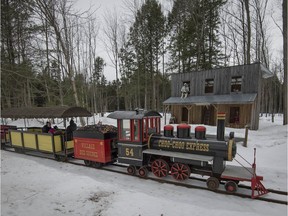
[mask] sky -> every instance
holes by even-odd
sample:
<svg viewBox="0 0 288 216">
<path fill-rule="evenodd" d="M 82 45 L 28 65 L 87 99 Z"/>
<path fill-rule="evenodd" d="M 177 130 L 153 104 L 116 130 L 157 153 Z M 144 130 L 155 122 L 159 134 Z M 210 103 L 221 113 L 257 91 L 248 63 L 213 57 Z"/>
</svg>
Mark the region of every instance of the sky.
<svg viewBox="0 0 288 216">
<path fill-rule="evenodd" d="M 116 79 L 115 69 L 108 55 L 104 45 L 100 40 L 105 40 L 105 36 L 103 34 L 103 25 L 104 23 L 103 18 L 106 12 L 116 10 L 118 14 L 128 13 L 127 8 L 122 0 L 74 0 L 76 7 L 81 10 L 86 10 L 91 7 L 98 10 L 96 11 L 97 16 L 101 21 L 99 35 L 100 39 L 99 44 L 96 49 L 97 55 L 105 59 L 106 65 L 104 69 L 104 73 L 108 81 L 111 81 Z M 272 56 L 272 60 L 279 58 L 282 54 L 283 47 L 283 43 L 282 34 L 279 28 L 280 26 L 282 29 L 282 0 L 268 0 L 267 13 L 267 20 L 269 24 L 268 33 L 270 39 L 271 47 L 270 51 Z M 162 0 L 158 1 L 164 6 L 164 11 L 167 11 L 171 4 L 171 0 Z M 123 0 L 128 1 L 130 0 Z"/>
</svg>

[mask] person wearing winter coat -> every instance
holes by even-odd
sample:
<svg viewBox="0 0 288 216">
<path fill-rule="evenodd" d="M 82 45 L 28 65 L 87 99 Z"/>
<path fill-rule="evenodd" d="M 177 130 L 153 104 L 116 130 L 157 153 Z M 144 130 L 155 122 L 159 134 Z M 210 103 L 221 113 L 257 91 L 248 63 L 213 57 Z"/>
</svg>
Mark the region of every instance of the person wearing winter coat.
<svg viewBox="0 0 288 216">
<path fill-rule="evenodd" d="M 61 130 L 59 130 L 59 128 L 55 125 L 54 127 L 49 130 L 49 133 L 56 135 L 62 134 Z"/>
<path fill-rule="evenodd" d="M 51 128 L 51 123 L 47 121 L 46 123 L 47 124 L 43 126 L 42 129 L 42 133 L 48 133 Z"/>
<path fill-rule="evenodd" d="M 66 130 L 67 141 L 72 140 L 73 138 L 73 130 L 74 132 L 77 128 L 77 126 L 73 119 L 72 120 L 71 118 L 70 123 Z"/>
</svg>

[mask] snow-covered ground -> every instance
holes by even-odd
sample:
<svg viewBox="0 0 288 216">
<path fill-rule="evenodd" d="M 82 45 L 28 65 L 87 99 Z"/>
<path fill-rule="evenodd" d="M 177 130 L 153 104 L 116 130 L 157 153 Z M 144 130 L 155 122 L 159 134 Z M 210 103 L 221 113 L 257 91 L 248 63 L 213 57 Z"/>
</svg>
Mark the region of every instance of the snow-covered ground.
<svg viewBox="0 0 288 216">
<path fill-rule="evenodd" d="M 31 156 L 1 151 L 1 215 L 30 216 L 59 216 L 63 215 L 104 216 L 140 216 L 162 216 L 186 215 L 201 216 L 206 215 L 221 216 L 225 215 L 244 216 L 264 215 L 283 216 L 287 215 L 287 206 L 213 193 L 213 192 L 181 187 L 114 173 L 55 161 Z M 287 190 L 287 126 L 282 126 L 282 117 L 277 115 L 273 124 L 270 117 L 262 117 L 260 121 L 260 129 L 256 131 L 249 131 L 248 148 L 244 147 L 238 142 L 238 153 L 253 163 L 253 149 L 257 147 L 257 173 L 264 176 L 264 185 L 268 188 Z M 89 124 L 100 120 L 104 123 L 115 124 L 115 121 L 104 117 L 89 118 Z M 234 130 L 237 137 L 244 137 L 244 129 L 236 129 L 226 128 L 226 134 Z M 46 120 L 40 121 L 33 120 L 26 122 L 26 126 L 42 125 Z M 23 120 L 13 121 L 6 122 L 12 125 L 24 126 Z M 207 133 L 215 134 L 216 127 L 207 126 Z M 56 124 L 61 127 L 60 119 Z"/>
</svg>

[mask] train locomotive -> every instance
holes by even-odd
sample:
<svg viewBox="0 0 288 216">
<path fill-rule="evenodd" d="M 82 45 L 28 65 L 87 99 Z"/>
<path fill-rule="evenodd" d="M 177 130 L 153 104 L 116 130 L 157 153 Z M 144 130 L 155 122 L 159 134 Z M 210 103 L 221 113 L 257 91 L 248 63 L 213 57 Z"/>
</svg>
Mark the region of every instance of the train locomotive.
<svg viewBox="0 0 288 216">
<path fill-rule="evenodd" d="M 230 133 L 228 138 L 224 138 L 225 120 L 225 114 L 218 114 L 217 138 L 206 138 L 206 130 L 204 126 L 199 126 L 195 128 L 195 134 L 192 135 L 190 125 L 186 124 L 178 124 L 176 134 L 172 125 L 168 125 L 164 126 L 164 134 L 160 133 L 160 124 L 161 114 L 155 111 L 147 111 L 138 109 L 134 111 L 116 111 L 109 114 L 108 118 L 117 119 L 117 126 L 97 124 L 98 125 L 90 125 L 77 129 L 73 134 L 73 140 L 64 142 L 60 135 L 55 135 L 32 132 L 18 131 L 14 129 L 9 131 L 9 139 L 12 147 L 18 152 L 27 152 L 30 150 L 41 152 L 49 152 L 53 154 L 56 159 L 62 158 L 66 159 L 73 158 L 83 160 L 86 165 L 98 168 L 106 165 L 115 163 L 127 165 L 127 172 L 131 175 L 138 175 L 144 178 L 151 172 L 158 178 L 164 178 L 169 175 L 179 182 L 188 179 L 192 173 L 199 174 L 203 176 L 207 176 L 206 184 L 209 189 L 214 190 L 218 189 L 221 182 L 225 182 L 225 189 L 230 192 L 236 192 L 239 181 L 244 181 L 251 182 L 252 198 L 254 198 L 269 193 L 262 184 L 263 177 L 256 175 L 256 171 L 255 156 L 252 168 L 229 165 L 225 162 L 231 162 L 237 153 L 237 148 L 234 139 L 234 132 Z"/>
<path fill-rule="evenodd" d="M 186 124 L 181 124 L 177 126 L 177 136 L 174 137 L 173 126 L 167 124 L 164 128 L 164 135 L 160 135 L 160 120 L 161 116 L 158 112 L 152 111 L 137 110 L 135 111 L 117 111 L 111 114 L 107 117 L 117 119 L 118 133 L 118 162 L 128 164 L 127 172 L 131 174 L 136 174 L 137 169 L 140 177 L 146 177 L 150 169 L 156 177 L 165 177 L 170 174 L 177 180 L 185 180 L 190 177 L 191 172 L 212 177 L 207 182 L 208 187 L 215 190 L 219 184 L 219 179 L 225 168 L 226 161 L 232 161 L 236 154 L 237 149 L 234 139 L 234 133 L 230 133 L 228 141 L 224 140 L 224 127 L 222 131 L 223 136 L 216 140 L 208 140 L 205 136 L 205 131 L 202 131 L 202 135 L 196 132 L 196 138 L 191 138 L 190 126 Z"/>
</svg>

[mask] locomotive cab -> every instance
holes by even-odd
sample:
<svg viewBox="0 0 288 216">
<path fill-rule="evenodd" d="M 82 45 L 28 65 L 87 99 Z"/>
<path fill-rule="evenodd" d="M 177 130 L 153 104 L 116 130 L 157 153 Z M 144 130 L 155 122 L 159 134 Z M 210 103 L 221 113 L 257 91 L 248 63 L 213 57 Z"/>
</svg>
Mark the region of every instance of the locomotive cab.
<svg viewBox="0 0 288 216">
<path fill-rule="evenodd" d="M 116 111 L 108 115 L 108 117 L 113 119 L 117 119 L 118 137 L 118 162 L 130 164 L 134 166 L 141 166 L 146 163 L 142 153 L 147 148 L 149 137 L 151 133 L 160 133 L 160 120 L 161 116 L 158 112 L 154 111 L 147 111 L 138 109 L 134 111 Z"/>
</svg>

